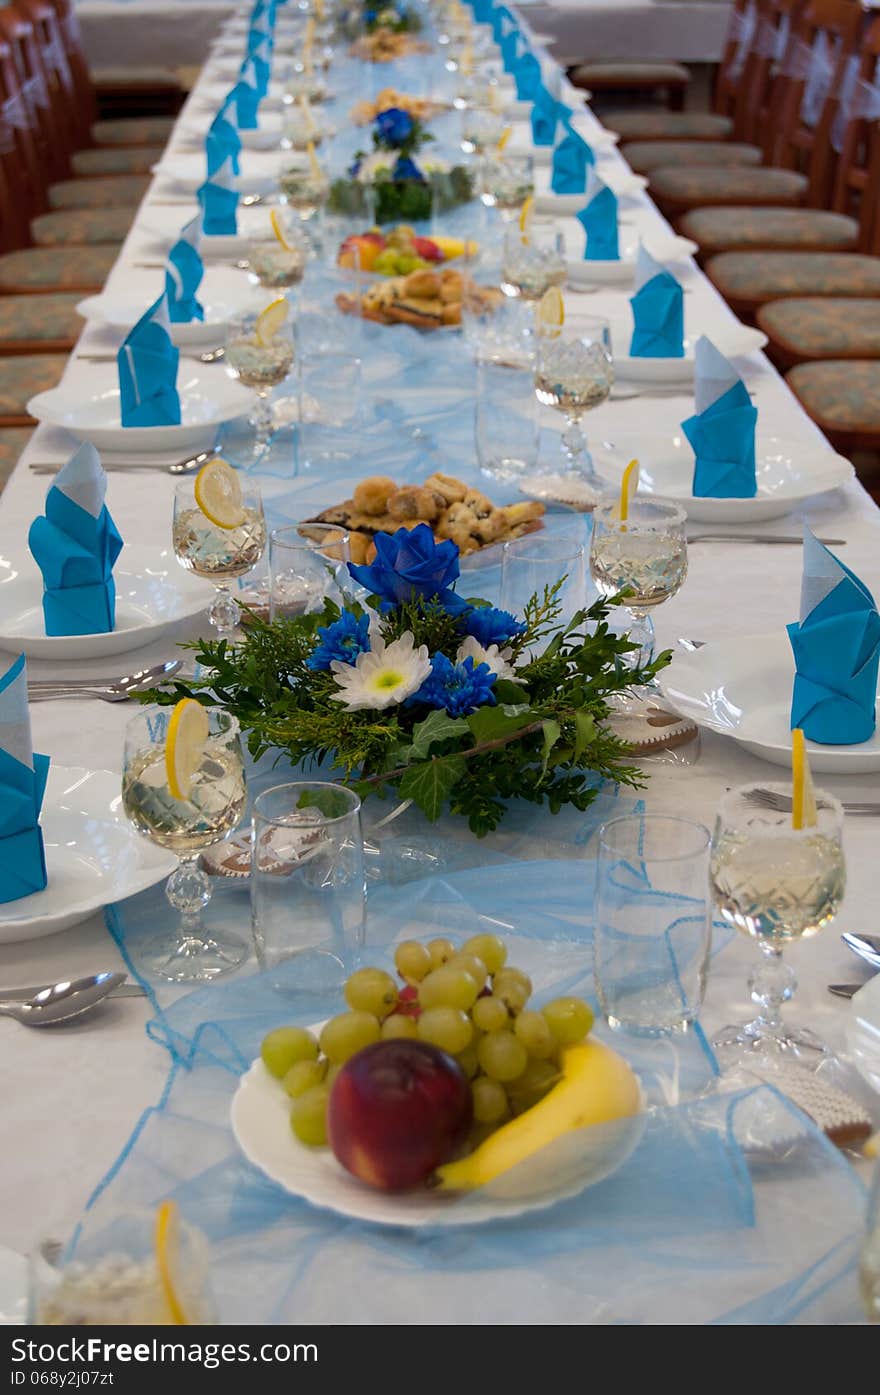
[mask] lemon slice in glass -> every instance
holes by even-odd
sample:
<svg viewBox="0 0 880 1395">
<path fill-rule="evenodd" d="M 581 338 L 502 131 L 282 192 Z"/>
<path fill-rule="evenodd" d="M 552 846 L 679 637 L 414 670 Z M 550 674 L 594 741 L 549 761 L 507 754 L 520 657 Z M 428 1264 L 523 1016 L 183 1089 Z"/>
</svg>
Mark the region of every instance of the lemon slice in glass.
<svg viewBox="0 0 880 1395">
<path fill-rule="evenodd" d="M 177 1204 L 171 1200 L 162 1202 L 157 1209 L 154 1233 L 154 1248 L 160 1286 L 172 1325 L 189 1325 L 187 1316 L 179 1295 L 179 1287 L 176 1276 L 179 1265 L 180 1239 L 179 1214 Z"/>
<path fill-rule="evenodd" d="M 545 291 L 538 303 L 536 316 L 539 332 L 550 337 L 557 337 L 561 331 L 565 318 L 564 299 L 558 286 L 552 286 Z"/>
<path fill-rule="evenodd" d="M 792 829 L 799 830 L 815 826 L 817 822 L 817 810 L 811 772 L 802 728 L 794 728 L 792 732 Z"/>
<path fill-rule="evenodd" d="M 258 342 L 262 347 L 267 347 L 275 336 L 280 332 L 287 320 L 289 307 L 287 300 L 283 297 L 279 297 L 258 314 L 255 326 L 255 335 Z"/>
<path fill-rule="evenodd" d="M 240 482 L 237 473 L 226 461 L 218 456 L 205 463 L 194 480 L 194 500 L 201 512 L 216 526 L 226 530 L 234 529 L 245 521 L 246 513 L 242 503 Z"/>
<path fill-rule="evenodd" d="M 193 777 L 200 764 L 210 732 L 209 721 L 205 708 L 194 699 L 186 698 L 177 703 L 171 715 L 168 726 L 165 745 L 165 765 L 169 791 L 174 799 L 185 800 L 190 794 Z"/>
</svg>

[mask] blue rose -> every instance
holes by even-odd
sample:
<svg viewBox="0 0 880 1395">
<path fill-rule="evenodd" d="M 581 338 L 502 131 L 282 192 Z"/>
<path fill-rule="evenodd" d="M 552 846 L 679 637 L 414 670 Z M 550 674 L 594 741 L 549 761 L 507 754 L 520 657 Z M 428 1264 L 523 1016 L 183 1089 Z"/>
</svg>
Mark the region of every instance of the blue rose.
<svg viewBox="0 0 880 1395">
<path fill-rule="evenodd" d="M 349 573 L 372 594 L 393 605 L 405 603 L 418 596 L 439 599 L 443 605 L 454 612 L 462 610 L 466 604 L 449 589 L 459 576 L 459 548 L 450 539 L 437 543 L 428 524 L 420 524 L 412 530 L 401 528 L 395 534 L 379 533 L 375 536 L 376 558 L 370 566 L 348 563 Z"/>
<path fill-rule="evenodd" d="M 507 611 L 488 606 L 475 608 L 466 615 L 464 622 L 466 633 L 474 637 L 483 648 L 487 648 L 493 644 L 503 647 L 514 637 L 524 632 L 526 628 L 525 624 L 518 621 L 514 615 Z"/>
<path fill-rule="evenodd" d="M 496 699 L 494 688 L 496 676 L 486 663 L 482 662 L 475 667 L 473 658 L 469 656 L 459 663 L 454 663 L 442 653 L 435 653 L 431 661 L 432 667 L 431 672 L 411 699 L 411 703 L 422 703 L 433 708 L 444 709 L 452 717 L 466 716 L 483 705 L 495 705 Z"/>
<path fill-rule="evenodd" d="M 397 180 L 407 180 L 424 182 L 424 176 L 414 161 L 408 157 L 399 157 L 392 170 L 392 179 Z"/>
<path fill-rule="evenodd" d="M 392 107 L 378 114 L 375 120 L 376 132 L 382 144 L 388 147 L 400 147 L 412 133 L 414 123 L 411 114 L 401 109 Z"/>
</svg>

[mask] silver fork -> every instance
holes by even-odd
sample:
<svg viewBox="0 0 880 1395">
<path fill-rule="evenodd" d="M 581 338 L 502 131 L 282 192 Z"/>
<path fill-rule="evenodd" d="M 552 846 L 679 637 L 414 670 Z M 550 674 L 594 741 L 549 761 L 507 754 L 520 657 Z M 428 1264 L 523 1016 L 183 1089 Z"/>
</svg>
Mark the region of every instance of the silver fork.
<svg viewBox="0 0 880 1395">
<path fill-rule="evenodd" d="M 793 807 L 791 797 L 766 788 L 758 787 L 746 794 L 746 802 L 762 808 L 782 813 L 789 813 Z M 880 802 L 841 801 L 843 810 L 847 814 L 857 816 L 880 816 Z"/>
<path fill-rule="evenodd" d="M 67 699 L 95 698 L 110 702 L 125 701 L 134 694 L 168 680 L 180 669 L 182 660 L 173 660 L 138 671 L 132 674 L 110 679 L 35 680 L 28 683 L 28 700 L 32 702 Z"/>
</svg>

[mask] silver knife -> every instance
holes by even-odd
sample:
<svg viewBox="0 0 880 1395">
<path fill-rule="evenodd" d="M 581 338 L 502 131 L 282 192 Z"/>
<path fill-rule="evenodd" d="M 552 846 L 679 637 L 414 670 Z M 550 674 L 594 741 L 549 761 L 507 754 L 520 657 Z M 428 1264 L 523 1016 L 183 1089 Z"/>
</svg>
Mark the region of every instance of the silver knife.
<svg viewBox="0 0 880 1395">
<path fill-rule="evenodd" d="M 45 982 L 39 985 L 12 989 L 0 989 L 0 1001 L 24 1001 L 34 996 L 48 986 Z M 115 998 L 122 997 L 136 997 L 145 996 L 145 989 L 138 984 L 125 982 L 112 989 L 107 996 Z"/>
<path fill-rule="evenodd" d="M 862 982 L 858 984 L 838 984 L 828 985 L 828 991 L 832 994 L 839 997 L 847 999 L 852 999 L 860 990 L 864 985 Z"/>
<path fill-rule="evenodd" d="M 775 545 L 800 545 L 804 542 L 802 535 L 793 535 L 718 533 L 696 533 L 687 535 L 687 543 L 691 545 L 701 542 L 722 542 Z M 846 544 L 846 539 L 822 537 L 817 540 L 828 546 L 841 546 Z"/>
</svg>

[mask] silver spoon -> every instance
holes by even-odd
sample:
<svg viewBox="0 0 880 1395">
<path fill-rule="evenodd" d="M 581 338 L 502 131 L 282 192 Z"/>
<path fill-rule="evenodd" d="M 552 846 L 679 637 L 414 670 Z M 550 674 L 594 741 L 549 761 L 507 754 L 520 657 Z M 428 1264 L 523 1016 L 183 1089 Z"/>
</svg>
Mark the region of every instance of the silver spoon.
<svg viewBox="0 0 880 1395">
<path fill-rule="evenodd" d="M 72 981 L 66 981 L 44 989 L 25 1002 L 0 1002 L 0 1016 L 8 1016 L 25 1025 L 33 1027 L 48 1026 L 63 1022 L 90 1011 L 110 993 L 125 981 L 125 974 L 104 972 Z"/>
<path fill-rule="evenodd" d="M 875 969 L 880 970 L 880 937 L 868 935 L 861 935 L 851 932 L 844 932 L 841 937 L 848 948 L 858 955 Z"/>
</svg>

